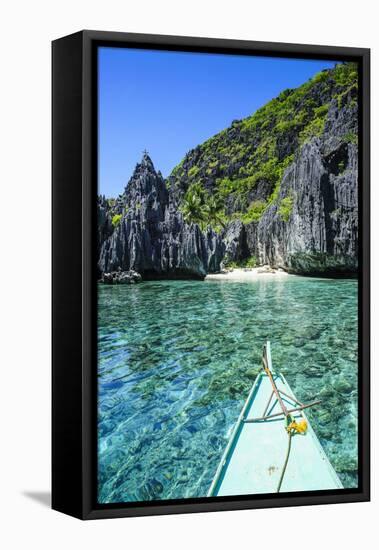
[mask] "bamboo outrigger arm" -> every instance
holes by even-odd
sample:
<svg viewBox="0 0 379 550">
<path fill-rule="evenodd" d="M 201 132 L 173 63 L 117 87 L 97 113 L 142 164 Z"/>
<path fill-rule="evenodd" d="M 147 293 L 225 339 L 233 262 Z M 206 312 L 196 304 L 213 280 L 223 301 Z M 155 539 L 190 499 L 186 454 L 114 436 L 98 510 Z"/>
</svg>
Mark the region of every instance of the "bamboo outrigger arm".
<svg viewBox="0 0 379 550">
<path fill-rule="evenodd" d="M 318 400 L 308 404 L 302 405 L 298 407 L 286 410 L 288 411 L 286 412 L 290 414 L 292 413 L 300 411 L 319 404 L 322 402 Z M 247 419 L 243 422 L 250 423 L 261 421 L 281 416 L 284 413 L 280 412 L 282 413 L 276 413 L 268 416 L 264 416 L 251 419 Z"/>
</svg>

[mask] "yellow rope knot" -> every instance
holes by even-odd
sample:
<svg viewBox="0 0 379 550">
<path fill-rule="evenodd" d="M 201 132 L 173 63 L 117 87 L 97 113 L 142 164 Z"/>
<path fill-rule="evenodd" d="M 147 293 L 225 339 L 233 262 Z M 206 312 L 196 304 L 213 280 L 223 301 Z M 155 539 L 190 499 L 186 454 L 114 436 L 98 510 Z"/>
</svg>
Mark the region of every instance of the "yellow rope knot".
<svg viewBox="0 0 379 550">
<path fill-rule="evenodd" d="M 297 433 L 301 434 L 305 434 L 307 430 L 308 425 L 306 420 L 304 419 L 303 419 L 298 422 L 295 421 L 297 420 L 293 420 L 287 427 L 287 432 Z"/>
</svg>

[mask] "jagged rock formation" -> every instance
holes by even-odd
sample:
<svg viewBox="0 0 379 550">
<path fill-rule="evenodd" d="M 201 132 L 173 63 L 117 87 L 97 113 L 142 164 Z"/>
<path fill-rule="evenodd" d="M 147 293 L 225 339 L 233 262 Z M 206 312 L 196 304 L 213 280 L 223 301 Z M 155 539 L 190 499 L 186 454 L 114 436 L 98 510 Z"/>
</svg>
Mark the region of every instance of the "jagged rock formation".
<svg viewBox="0 0 379 550">
<path fill-rule="evenodd" d="M 248 225 L 246 229 L 250 252 L 258 257 L 260 262 L 282 267 L 291 272 L 307 274 L 354 274 L 358 268 L 358 155 L 357 144 L 347 142 L 343 137 L 357 131 L 357 116 L 356 107 L 352 111 L 348 106 L 338 109 L 337 102 L 333 101 L 330 107 L 323 135 L 312 139 L 302 147 L 296 155 L 295 160 L 286 171 L 281 182 L 278 201 L 273 203 L 265 212 L 258 223 Z M 280 206 L 287 198 L 291 207 L 286 221 L 280 214 Z"/>
<path fill-rule="evenodd" d="M 355 64 L 345 64 L 319 74 L 296 90 L 287 90 L 247 119 L 233 122 L 230 127 L 188 153 L 166 181 L 155 169 L 146 152 L 123 193 L 114 202 L 99 196 L 98 205 L 99 273 L 134 269 L 145 277 L 204 277 L 206 273 L 219 271 L 221 266 L 232 262 L 241 263 L 252 256 L 257 264 L 267 264 L 301 274 L 355 274 L 358 267 L 358 144 L 357 70 Z M 200 204 L 191 222 L 191 216 L 182 217 L 183 206 L 192 198 L 187 213 Z"/>
<path fill-rule="evenodd" d="M 225 252 L 223 261 L 226 265 L 231 262 L 237 262 L 241 261 L 248 256 L 250 252 L 247 241 L 247 236 L 244 224 L 240 220 L 236 220 L 229 223 L 226 230 L 223 234 L 223 241 L 225 244 Z"/>
<path fill-rule="evenodd" d="M 138 164 L 123 194 L 118 200 L 112 212 L 117 221 L 111 236 L 101 243 L 98 266 L 101 273 L 114 271 L 119 268 L 126 271 L 131 269 L 143 274 L 144 278 L 155 277 L 204 277 L 207 272 L 217 270 L 223 257 L 224 247 L 220 237 L 210 228 L 204 234 L 197 225 L 184 223 L 182 215 L 171 201 L 162 174 L 157 173 L 149 156 L 145 153 L 140 164 Z M 103 203 L 99 200 L 99 220 L 109 220 L 110 214 L 106 217 L 102 211 Z M 106 228 L 100 225 L 99 231 L 102 235 Z"/>
<path fill-rule="evenodd" d="M 98 244 L 98 249 L 109 238 L 113 231 L 111 211 L 107 199 L 103 196 L 99 196 L 97 200 L 97 220 L 98 236 L 97 240 Z"/>
</svg>

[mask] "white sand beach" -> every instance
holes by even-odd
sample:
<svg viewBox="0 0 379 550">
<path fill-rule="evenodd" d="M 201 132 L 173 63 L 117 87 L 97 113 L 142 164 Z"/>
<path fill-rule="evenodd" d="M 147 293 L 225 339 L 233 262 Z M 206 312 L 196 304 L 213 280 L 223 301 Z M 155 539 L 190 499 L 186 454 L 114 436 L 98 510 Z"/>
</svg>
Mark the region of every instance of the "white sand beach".
<svg viewBox="0 0 379 550">
<path fill-rule="evenodd" d="M 261 267 L 251 268 L 237 268 L 230 270 L 226 270 L 220 273 L 208 274 L 205 278 L 205 280 L 217 280 L 236 281 L 234 280 L 245 281 L 263 279 L 280 279 L 289 277 L 293 276 L 281 269 L 273 269 L 266 266 Z"/>
</svg>

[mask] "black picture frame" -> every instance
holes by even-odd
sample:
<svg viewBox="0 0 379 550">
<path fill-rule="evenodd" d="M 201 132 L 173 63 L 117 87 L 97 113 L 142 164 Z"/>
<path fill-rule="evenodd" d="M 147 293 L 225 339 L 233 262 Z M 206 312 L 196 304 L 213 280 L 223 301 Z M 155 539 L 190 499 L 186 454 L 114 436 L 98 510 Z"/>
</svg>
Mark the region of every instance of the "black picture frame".
<svg viewBox="0 0 379 550">
<path fill-rule="evenodd" d="M 93 31 L 85 30 L 52 42 L 52 139 L 53 223 L 52 276 L 53 280 L 52 301 L 52 508 L 81 519 L 89 519 L 273 507 L 367 501 L 370 497 L 370 216 L 370 49 L 307 45 Z M 97 118 L 96 51 L 100 45 L 166 50 L 318 59 L 349 60 L 358 62 L 360 79 L 359 140 L 359 297 L 359 488 L 352 489 L 271 495 L 224 497 L 102 505 L 96 504 L 96 457 L 97 453 L 96 420 L 97 409 L 96 394 L 96 232 Z"/>
</svg>

